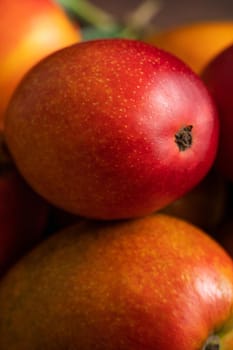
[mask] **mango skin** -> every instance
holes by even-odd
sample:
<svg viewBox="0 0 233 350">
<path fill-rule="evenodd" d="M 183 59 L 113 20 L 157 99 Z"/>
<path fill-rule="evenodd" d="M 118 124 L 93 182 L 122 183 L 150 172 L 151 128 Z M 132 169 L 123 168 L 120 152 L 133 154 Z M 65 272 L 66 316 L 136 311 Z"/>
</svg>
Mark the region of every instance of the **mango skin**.
<svg viewBox="0 0 233 350">
<path fill-rule="evenodd" d="M 29 72 L 16 91 L 7 111 L 5 131 L 7 144 L 20 172 L 32 187 L 36 191 L 54 205 L 77 215 L 100 219 L 122 219 L 146 215 L 165 206 L 185 193 L 200 181 L 209 170 L 214 160 L 218 142 L 218 120 L 214 104 L 203 82 L 186 66 L 180 60 L 154 47 L 139 41 L 110 39 L 80 43 L 61 50 L 43 60 Z M 184 151 L 180 151 L 174 136 L 185 126 L 192 126 L 192 145 Z"/>
<path fill-rule="evenodd" d="M 221 350 L 232 350 L 233 341 L 232 322 L 233 282 L 233 266 L 230 258 L 220 246 L 202 231 L 184 221 L 163 215 L 157 215 L 135 220 L 107 223 L 88 222 L 71 227 L 53 235 L 20 261 L 5 277 L 0 284 L 0 350 L 30 350 L 34 349 L 55 350 L 73 349 L 92 350 L 150 350 L 155 349 L 194 350 L 201 349 L 209 335 L 215 332 L 221 337 Z"/>
<path fill-rule="evenodd" d="M 232 97 L 233 85 L 233 35 L 232 37 L 232 44 L 227 47 L 216 55 L 208 64 L 204 69 L 202 73 L 202 77 L 212 96 L 216 104 L 218 111 L 220 123 L 220 138 L 216 161 L 216 167 L 226 178 L 233 182 L 233 147 L 232 143 L 233 121 L 233 101 Z"/>
<path fill-rule="evenodd" d="M 24 0 L 20 1 L 4 0 L 0 0 L 0 13 L 4 14 L 1 19 L 0 24 L 0 30 L 1 34 L 0 43 L 0 65 L 1 69 L 0 82 L 1 99 L 0 100 L 0 128 L 3 129 L 4 125 L 4 115 L 10 99 L 15 89 L 27 71 L 42 59 L 51 53 L 66 46 L 73 44 L 81 39 L 79 28 L 75 28 L 62 9 L 54 0 Z"/>
<path fill-rule="evenodd" d="M 151 34 L 144 38 L 145 41 L 169 52 L 175 55 L 191 67 L 193 71 L 200 75 L 206 65 L 220 52 L 233 42 L 233 20 L 205 20 L 196 22 L 183 24 L 175 27 L 168 28 L 162 31 Z"/>
</svg>

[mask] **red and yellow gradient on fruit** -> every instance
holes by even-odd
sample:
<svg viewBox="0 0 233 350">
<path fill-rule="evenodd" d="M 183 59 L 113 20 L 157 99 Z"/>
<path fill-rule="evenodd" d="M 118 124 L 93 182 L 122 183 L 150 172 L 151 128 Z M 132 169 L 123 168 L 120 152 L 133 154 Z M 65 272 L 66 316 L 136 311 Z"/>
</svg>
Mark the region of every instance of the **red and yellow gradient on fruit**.
<svg viewBox="0 0 233 350">
<path fill-rule="evenodd" d="M 174 350 L 232 350 L 233 346 L 233 269 L 232 260 L 218 244 L 200 230 L 183 221 L 162 214 L 135 220 L 131 220 L 105 224 L 91 222 L 72 227 L 50 237 L 23 259 L 5 276 L 0 285 L 0 350 L 28 350 L 37 349 L 61 350 L 65 349 L 100 350 L 143 350 L 147 349 Z"/>
<path fill-rule="evenodd" d="M 4 0 L 0 0 L 0 7 L 1 18 L 0 25 L 0 65 L 1 69 L 0 82 L 0 89 L 1 93 L 0 104 L 0 128 L 2 128 L 4 115 L 7 105 L 12 94 L 21 79 L 28 70 L 36 63 L 49 54 L 59 49 L 74 43 L 80 40 L 80 34 L 78 28 L 75 28 L 64 12 L 55 1 L 49 0 L 24 0 L 20 1 Z"/>
<path fill-rule="evenodd" d="M 199 75 L 207 63 L 214 58 L 213 57 L 233 42 L 233 21 L 225 21 L 205 21 L 189 23 L 168 29 L 151 35 L 144 40 L 159 47 L 173 54 L 174 54 L 188 64 Z"/>
<path fill-rule="evenodd" d="M 213 102 L 201 79 L 179 60 L 173 56 L 150 45 L 134 40 L 107 39 L 80 43 L 56 52 L 39 63 L 23 80 L 9 106 L 6 118 L 6 138 L 9 149 L 21 173 L 34 189 L 53 204 L 77 215 L 101 219 L 117 219 L 141 216 L 154 211 L 166 205 L 182 195 L 200 181 L 208 171 L 214 161 L 218 142 L 218 120 Z"/>
</svg>

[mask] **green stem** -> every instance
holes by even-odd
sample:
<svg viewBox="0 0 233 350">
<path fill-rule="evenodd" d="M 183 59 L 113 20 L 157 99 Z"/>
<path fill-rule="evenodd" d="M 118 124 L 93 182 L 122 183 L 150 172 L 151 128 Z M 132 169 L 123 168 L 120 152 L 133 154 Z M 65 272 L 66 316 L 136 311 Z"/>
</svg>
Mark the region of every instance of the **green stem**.
<svg viewBox="0 0 233 350">
<path fill-rule="evenodd" d="M 65 8 L 70 11 L 79 18 L 83 20 L 90 25 L 91 25 L 99 29 L 104 29 L 110 27 L 117 26 L 117 22 L 116 22 L 114 17 L 108 13 L 98 7 L 94 5 L 88 0 L 58 0 L 61 5 Z"/>
<path fill-rule="evenodd" d="M 161 10 L 162 2 L 157 0 L 144 0 L 139 6 L 126 17 L 125 22 L 126 26 L 122 31 L 123 36 L 126 33 L 136 33 L 136 34 L 144 32 L 154 16 Z"/>
<path fill-rule="evenodd" d="M 202 349 L 203 350 L 219 350 L 221 349 L 220 340 L 219 336 L 215 335 L 211 335 L 207 340 Z"/>
<path fill-rule="evenodd" d="M 57 0 L 61 5 L 79 19 L 84 21 L 90 28 L 94 28 L 98 30 L 105 35 L 109 34 L 118 37 L 133 38 L 137 39 L 143 36 L 146 31 L 148 31 L 150 23 L 153 17 L 160 11 L 162 4 L 162 0 L 145 0 L 137 7 L 126 16 L 120 20 L 116 20 L 116 18 L 101 8 L 91 3 L 91 0 Z"/>
</svg>

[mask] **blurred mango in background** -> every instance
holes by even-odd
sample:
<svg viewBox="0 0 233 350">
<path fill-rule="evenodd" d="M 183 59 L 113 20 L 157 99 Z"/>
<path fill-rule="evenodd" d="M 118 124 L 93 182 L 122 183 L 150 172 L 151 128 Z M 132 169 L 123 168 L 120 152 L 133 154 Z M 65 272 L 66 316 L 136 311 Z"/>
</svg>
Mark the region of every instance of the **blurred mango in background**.
<svg viewBox="0 0 233 350">
<path fill-rule="evenodd" d="M 2 129 L 5 110 L 12 94 L 17 85 L 27 71 L 41 59 L 56 50 L 74 43 L 80 40 L 80 32 L 78 27 L 74 26 L 58 3 L 51 0 L 23 0 L 19 1 L 5 0 L 0 0 L 0 11 L 1 15 L 0 28 L 1 35 L 0 40 L 0 67 L 1 71 L 0 78 L 0 91 L 1 95 L 0 102 L 0 129 Z"/>
<path fill-rule="evenodd" d="M 233 42 L 233 21 L 226 21 L 222 20 L 220 21 L 202 21 L 178 26 L 161 31 L 156 32 L 145 37 L 144 40 L 165 50 L 177 56 L 190 66 L 195 72 L 199 74 L 210 60 L 222 50 Z"/>
</svg>

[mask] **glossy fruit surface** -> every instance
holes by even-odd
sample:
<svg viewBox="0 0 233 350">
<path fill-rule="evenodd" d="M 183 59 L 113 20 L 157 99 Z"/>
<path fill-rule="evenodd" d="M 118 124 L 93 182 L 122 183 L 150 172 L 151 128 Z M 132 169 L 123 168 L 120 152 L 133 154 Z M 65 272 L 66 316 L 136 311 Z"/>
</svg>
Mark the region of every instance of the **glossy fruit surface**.
<svg viewBox="0 0 233 350">
<path fill-rule="evenodd" d="M 232 96 L 233 88 L 233 44 L 232 44 L 214 58 L 205 68 L 202 74 L 202 76 L 213 97 L 218 109 L 220 122 L 220 139 L 217 158 L 217 165 L 221 172 L 233 182 L 233 137 L 232 139 L 233 131 L 233 100 Z"/>
<path fill-rule="evenodd" d="M 19 87 L 9 107 L 6 119 L 6 137 L 9 148 L 20 171 L 33 188 L 55 205 L 78 215 L 104 219 L 115 219 L 142 216 L 164 206 L 184 193 L 198 183 L 207 172 L 214 161 L 218 140 L 218 120 L 213 102 L 201 80 L 179 60 L 172 56 L 140 41 L 111 39 L 85 42 L 63 49 L 44 60 L 29 73 Z"/>
<path fill-rule="evenodd" d="M 195 72 L 199 74 L 207 63 L 214 58 L 213 57 L 233 42 L 233 21 L 204 21 L 202 22 L 190 23 L 173 28 L 168 29 L 164 31 L 153 34 L 148 38 L 144 39 L 148 42 L 157 46 L 174 54 L 188 64 Z"/>
<path fill-rule="evenodd" d="M 0 342 L 1 350 L 29 350 L 33 349 L 56 350 L 71 349 L 94 350 L 148 350 L 157 349 L 166 350 L 170 348 L 177 350 L 232 350 L 233 343 L 232 320 L 233 285 L 233 269 L 232 260 L 219 245 L 197 228 L 180 220 L 162 215 L 157 215 L 140 219 L 106 224 L 88 223 L 72 227 L 52 236 L 49 240 L 45 241 L 14 267 L 3 279 L 0 286 Z"/>
<path fill-rule="evenodd" d="M 0 24 L 0 30 L 1 34 L 0 41 L 0 65 L 1 69 L 0 82 L 1 99 L 0 100 L 0 128 L 2 128 L 4 115 L 7 105 L 12 94 L 19 82 L 27 71 L 42 58 L 55 51 L 63 47 L 67 46 L 76 42 L 80 39 L 80 35 L 78 31 L 71 23 L 63 11 L 54 0 L 24 0 L 20 1 L 4 0 L 0 0 L 0 13 L 2 14 Z"/>
</svg>

